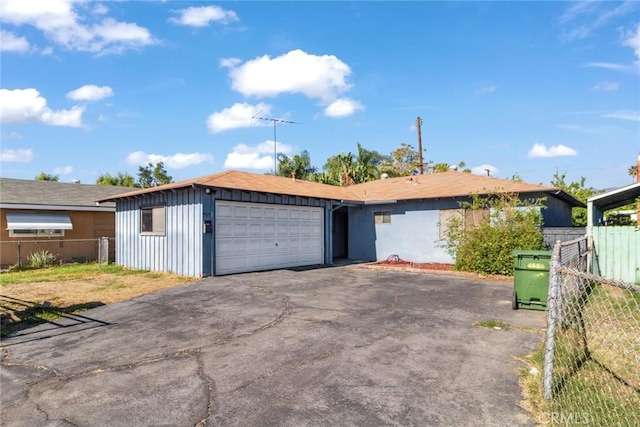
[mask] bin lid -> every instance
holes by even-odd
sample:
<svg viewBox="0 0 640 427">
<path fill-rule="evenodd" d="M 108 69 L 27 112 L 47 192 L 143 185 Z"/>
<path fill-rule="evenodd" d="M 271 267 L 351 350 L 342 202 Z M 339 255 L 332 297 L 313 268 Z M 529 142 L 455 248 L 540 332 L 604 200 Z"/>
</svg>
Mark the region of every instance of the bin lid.
<svg viewBox="0 0 640 427">
<path fill-rule="evenodd" d="M 520 256 L 546 256 L 551 257 L 553 251 L 549 250 L 513 250 L 511 254 L 515 257 Z"/>
</svg>

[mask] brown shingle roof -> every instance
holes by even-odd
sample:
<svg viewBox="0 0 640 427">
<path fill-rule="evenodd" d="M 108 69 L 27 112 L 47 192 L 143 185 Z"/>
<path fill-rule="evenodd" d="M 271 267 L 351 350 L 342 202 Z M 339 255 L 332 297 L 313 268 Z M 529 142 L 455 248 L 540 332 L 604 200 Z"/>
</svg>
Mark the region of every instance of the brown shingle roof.
<svg viewBox="0 0 640 427">
<path fill-rule="evenodd" d="M 574 206 L 585 206 L 574 198 L 554 187 L 533 184 L 452 171 L 417 176 L 383 179 L 347 187 L 341 187 L 276 176 L 235 171 L 227 171 L 210 175 L 151 188 L 142 189 L 101 199 L 100 202 L 160 191 L 197 186 L 242 190 L 278 194 L 357 202 L 363 202 L 426 199 L 449 197 L 463 197 L 473 194 L 486 194 L 498 192 L 531 193 L 553 193 Z"/>
<path fill-rule="evenodd" d="M 282 194 L 294 196 L 313 197 L 325 199 L 342 200 L 350 196 L 349 192 L 344 188 L 302 180 L 269 175 L 235 171 L 227 171 L 196 178 L 130 192 L 119 196 L 127 197 L 160 191 L 197 186 L 217 188 L 234 189 L 267 193 Z M 121 198 L 117 195 L 112 197 L 105 197 L 99 201 L 111 200 Z"/>
<path fill-rule="evenodd" d="M 527 193 L 557 191 L 557 188 L 478 175 L 452 171 L 421 175 L 393 178 L 373 181 L 356 185 L 349 188 L 359 200 L 368 201 L 425 199 L 451 197 L 463 197 L 473 194 L 486 194 L 500 192 Z"/>
</svg>

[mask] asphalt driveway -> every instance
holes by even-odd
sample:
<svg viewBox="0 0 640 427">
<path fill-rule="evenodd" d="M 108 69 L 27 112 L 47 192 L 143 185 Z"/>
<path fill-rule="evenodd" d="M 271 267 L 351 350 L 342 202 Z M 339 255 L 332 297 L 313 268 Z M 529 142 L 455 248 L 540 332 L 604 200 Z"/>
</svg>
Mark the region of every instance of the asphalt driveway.
<svg viewBox="0 0 640 427">
<path fill-rule="evenodd" d="M 511 285 L 432 275 L 368 269 L 356 265 L 303 271 L 284 270 L 213 278 L 102 307 L 55 322 L 28 329 L 3 341 L 0 390 L 3 425 L 102 426 L 281 425 L 285 426 L 336 425 L 534 425 L 518 404 L 522 399 L 516 371 L 520 365 L 514 357 L 530 353 L 541 339 L 541 334 L 516 328 L 507 331 L 472 327 L 473 322 L 494 319 L 519 327 L 543 328 L 545 313 L 510 309 Z"/>
</svg>

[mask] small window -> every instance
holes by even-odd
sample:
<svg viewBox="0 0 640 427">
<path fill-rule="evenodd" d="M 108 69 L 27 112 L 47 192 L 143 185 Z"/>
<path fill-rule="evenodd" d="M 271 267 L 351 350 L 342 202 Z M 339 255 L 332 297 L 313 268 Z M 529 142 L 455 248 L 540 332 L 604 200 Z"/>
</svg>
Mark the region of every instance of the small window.
<svg viewBox="0 0 640 427">
<path fill-rule="evenodd" d="M 374 212 L 374 224 L 391 224 L 391 212 L 389 211 L 376 211 L 378 212 Z"/>
<path fill-rule="evenodd" d="M 165 234 L 165 206 L 156 206 L 154 207 L 147 207 L 141 208 L 141 233 L 146 234 Z"/>
<path fill-rule="evenodd" d="M 12 237 L 64 237 L 64 230 L 60 229 L 21 229 L 19 230 L 9 230 L 9 236 Z"/>
</svg>

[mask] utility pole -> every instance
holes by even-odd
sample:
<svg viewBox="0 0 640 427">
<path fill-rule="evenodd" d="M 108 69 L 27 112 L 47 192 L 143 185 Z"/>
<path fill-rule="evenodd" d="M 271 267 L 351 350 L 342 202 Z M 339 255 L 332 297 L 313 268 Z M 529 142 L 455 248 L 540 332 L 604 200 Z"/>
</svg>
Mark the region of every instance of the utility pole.
<svg viewBox="0 0 640 427">
<path fill-rule="evenodd" d="M 419 171 L 420 175 L 424 174 L 423 149 L 422 151 L 422 138 L 421 131 L 422 119 L 418 116 L 416 121 L 418 137 L 418 141 L 419 161 Z"/>
<path fill-rule="evenodd" d="M 259 117 L 257 115 L 253 117 L 262 120 L 269 121 L 273 123 L 273 131 L 274 153 L 274 175 L 277 175 L 277 153 L 276 132 L 276 127 L 277 123 L 296 124 L 301 124 L 297 122 L 284 120 L 275 118 Z"/>
</svg>

